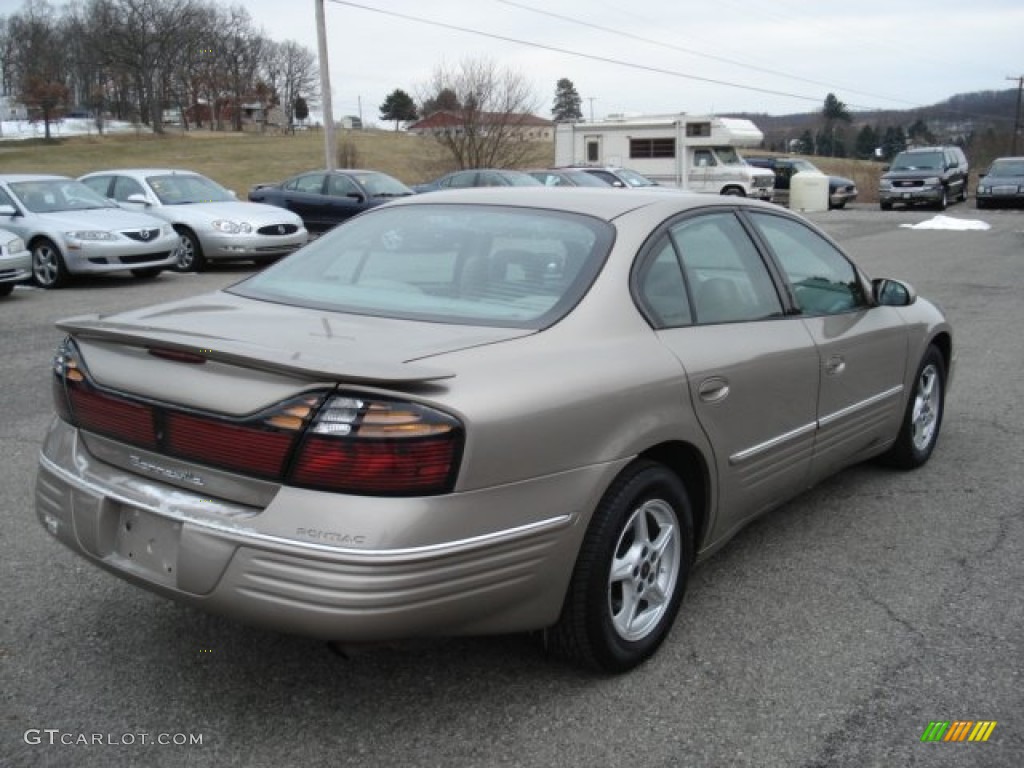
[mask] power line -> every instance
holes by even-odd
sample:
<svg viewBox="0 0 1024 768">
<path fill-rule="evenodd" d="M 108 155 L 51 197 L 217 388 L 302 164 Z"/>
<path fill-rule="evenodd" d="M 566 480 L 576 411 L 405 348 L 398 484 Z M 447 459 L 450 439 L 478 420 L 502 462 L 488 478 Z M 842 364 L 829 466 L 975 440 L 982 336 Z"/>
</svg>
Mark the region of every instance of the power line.
<svg viewBox="0 0 1024 768">
<path fill-rule="evenodd" d="M 751 64 L 741 61 L 684 47 L 604 26 L 569 16 L 555 13 L 510 0 L 496 0 L 497 2 L 531 12 L 645 43 L 696 56 L 737 66 L 758 72 L 825 87 L 831 90 L 838 90 L 893 102 L 915 106 L 920 106 L 912 101 L 857 90 L 843 86 L 839 86 L 789 73 Z"/>
<path fill-rule="evenodd" d="M 820 96 L 809 96 L 736 83 L 723 80 L 694 75 L 683 72 L 581 52 L 536 42 L 427 19 L 398 12 L 385 10 L 364 5 L 348 0 L 329 0 L 333 3 L 445 29 L 554 52 L 576 57 L 654 73 L 765 94 L 819 103 L 821 100 Z M 855 108 L 868 110 L 877 108 L 860 105 L 847 105 Z"/>
</svg>

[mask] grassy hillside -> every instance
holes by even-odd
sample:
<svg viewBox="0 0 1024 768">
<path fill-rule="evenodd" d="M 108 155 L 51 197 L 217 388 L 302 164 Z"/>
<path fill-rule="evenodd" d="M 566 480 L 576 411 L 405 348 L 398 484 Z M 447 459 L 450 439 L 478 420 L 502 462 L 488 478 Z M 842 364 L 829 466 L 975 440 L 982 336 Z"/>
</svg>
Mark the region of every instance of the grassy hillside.
<svg viewBox="0 0 1024 768">
<path fill-rule="evenodd" d="M 167 167 L 191 169 L 207 175 L 244 198 L 252 184 L 279 180 L 302 171 L 325 167 L 324 135 L 319 131 L 298 132 L 293 135 L 265 135 L 250 133 L 224 133 L 197 130 L 157 136 L 151 134 L 73 137 L 46 143 L 39 141 L 0 142 L 0 172 L 54 173 L 75 176 L 94 171 L 122 167 Z M 380 170 L 410 184 L 428 180 L 452 168 L 450 162 L 434 140 L 384 131 L 351 131 L 338 134 L 340 152 L 350 159 L 348 166 Z"/>
<path fill-rule="evenodd" d="M 54 141 L 0 142 L 0 172 L 43 172 L 76 176 L 93 171 L 121 167 L 167 167 L 192 169 L 211 177 L 243 198 L 255 183 L 276 181 L 300 172 L 325 166 L 325 153 L 323 132 L 309 131 L 288 135 L 213 132 L 197 130 L 157 136 L 151 134 L 73 137 Z M 385 131 L 351 131 L 338 134 L 340 153 L 350 159 L 346 166 L 380 170 L 413 185 L 452 169 L 451 160 L 432 139 Z M 882 169 L 878 164 L 854 159 L 809 158 L 824 171 L 854 179 L 860 191 L 859 202 L 877 201 L 877 181 Z M 553 163 L 554 145 L 538 145 L 537 166 Z"/>
</svg>

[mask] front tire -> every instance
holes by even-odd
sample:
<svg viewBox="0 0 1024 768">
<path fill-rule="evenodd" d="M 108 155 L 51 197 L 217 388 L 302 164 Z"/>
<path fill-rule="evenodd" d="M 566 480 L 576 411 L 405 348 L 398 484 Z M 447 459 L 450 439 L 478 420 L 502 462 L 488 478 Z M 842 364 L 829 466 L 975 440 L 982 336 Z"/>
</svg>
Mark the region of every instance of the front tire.
<svg viewBox="0 0 1024 768">
<path fill-rule="evenodd" d="M 163 267 L 152 267 L 148 268 L 139 268 L 131 270 L 131 274 L 137 278 L 144 279 L 151 279 L 160 275 L 163 270 Z"/>
<path fill-rule="evenodd" d="M 69 279 L 69 274 L 62 255 L 56 245 L 47 239 L 39 239 L 32 245 L 32 270 L 34 282 L 40 287 L 46 289 L 57 289 L 66 285 Z"/>
<path fill-rule="evenodd" d="M 203 254 L 202 249 L 195 235 L 188 229 L 182 227 L 177 229 L 179 236 L 178 258 L 173 266 L 174 271 L 185 273 L 193 271 L 197 272 L 204 271 L 206 264 L 206 260 Z"/>
<path fill-rule="evenodd" d="M 631 669 L 650 657 L 665 639 L 677 615 L 693 559 L 692 514 L 686 490 L 680 479 L 663 465 L 640 460 L 626 468 L 607 491 L 595 511 L 582 544 L 560 617 L 547 634 L 549 649 L 577 663 L 603 672 L 616 673 Z"/>
<path fill-rule="evenodd" d="M 940 211 L 944 211 L 948 205 L 948 189 L 945 187 L 943 187 L 939 198 L 936 204 L 936 209 Z"/>
<path fill-rule="evenodd" d="M 729 186 L 724 188 L 720 193 L 724 196 L 732 196 L 745 197 L 746 195 L 742 188 L 733 186 Z"/>
<path fill-rule="evenodd" d="M 944 412 L 946 368 L 943 356 L 935 346 L 930 345 L 919 366 L 913 388 L 896 442 L 882 458 L 883 463 L 901 469 L 915 469 L 926 463 L 930 457 L 937 442 Z"/>
</svg>

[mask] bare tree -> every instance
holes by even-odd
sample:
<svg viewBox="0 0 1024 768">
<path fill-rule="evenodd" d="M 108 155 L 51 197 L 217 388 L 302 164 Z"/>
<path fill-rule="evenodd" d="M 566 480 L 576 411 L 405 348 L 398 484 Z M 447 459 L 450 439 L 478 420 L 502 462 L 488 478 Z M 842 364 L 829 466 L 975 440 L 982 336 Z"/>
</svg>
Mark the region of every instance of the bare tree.
<svg viewBox="0 0 1024 768">
<path fill-rule="evenodd" d="M 276 91 L 288 125 L 292 125 L 295 120 L 295 102 L 300 97 L 305 98 L 307 102 L 318 95 L 319 72 L 315 57 L 311 50 L 291 40 L 280 43 L 271 43 L 271 52 L 265 59 L 264 72 L 267 80 Z"/>
<path fill-rule="evenodd" d="M 43 119 L 46 139 L 51 137 L 50 124 L 67 104 L 69 93 L 67 85 L 67 63 L 64 54 L 64 37 L 62 25 L 47 0 L 29 0 L 21 12 L 10 17 L 7 23 L 7 31 L 13 48 L 9 57 L 5 56 L 5 68 L 10 67 L 12 71 L 11 83 L 15 85 L 20 100 Z"/>
<path fill-rule="evenodd" d="M 457 168 L 515 167 L 530 159 L 536 151 L 533 143 L 526 140 L 527 127 L 532 121 L 539 102 L 526 78 L 520 73 L 498 67 L 494 62 L 484 59 L 466 59 L 453 67 L 442 64 L 434 72 L 430 81 L 423 90 L 426 96 L 420 98 L 421 103 L 427 103 L 446 91 L 454 92 L 458 106 L 454 111 L 434 112 L 432 132 L 435 138 L 451 155 Z"/>
</svg>

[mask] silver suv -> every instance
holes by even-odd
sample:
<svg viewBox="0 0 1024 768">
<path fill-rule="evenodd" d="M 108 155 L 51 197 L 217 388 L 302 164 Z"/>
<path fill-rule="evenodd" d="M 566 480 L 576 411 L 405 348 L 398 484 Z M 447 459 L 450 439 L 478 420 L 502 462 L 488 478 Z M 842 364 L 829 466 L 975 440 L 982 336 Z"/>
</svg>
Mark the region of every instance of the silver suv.
<svg viewBox="0 0 1024 768">
<path fill-rule="evenodd" d="M 968 161 L 962 150 L 956 146 L 910 148 L 898 154 L 880 179 L 879 188 L 879 205 L 882 210 L 889 210 L 897 203 L 905 205 L 926 204 L 943 211 L 950 202 L 955 200 L 966 201 L 969 169 Z"/>
</svg>

